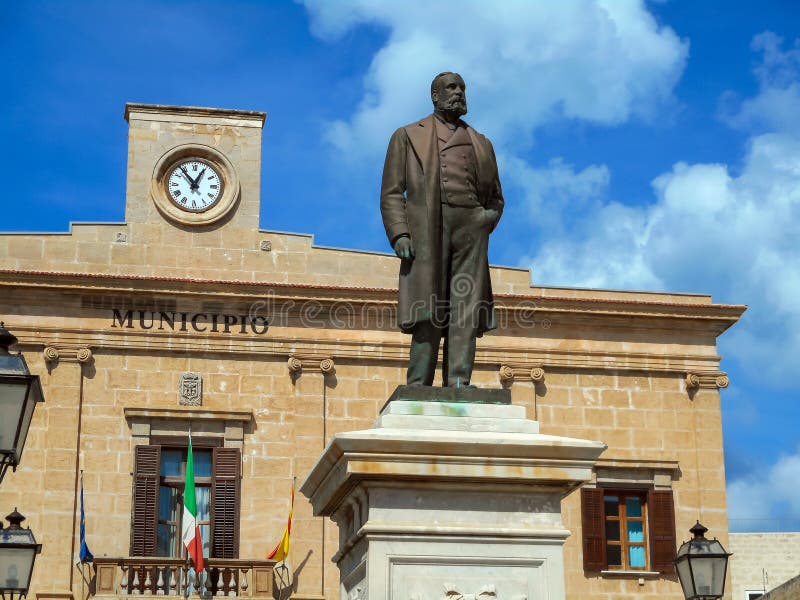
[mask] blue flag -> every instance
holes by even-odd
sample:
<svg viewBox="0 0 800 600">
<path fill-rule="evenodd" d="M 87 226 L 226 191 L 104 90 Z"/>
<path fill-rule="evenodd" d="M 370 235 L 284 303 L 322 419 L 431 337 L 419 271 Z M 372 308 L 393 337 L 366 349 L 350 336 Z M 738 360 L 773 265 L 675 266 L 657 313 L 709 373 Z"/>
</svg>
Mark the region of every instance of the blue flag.
<svg viewBox="0 0 800 600">
<path fill-rule="evenodd" d="M 85 531 L 84 495 L 83 490 L 83 478 L 81 474 L 80 505 L 80 548 L 79 555 L 81 563 L 93 562 L 93 555 L 89 549 L 86 542 Z"/>
</svg>

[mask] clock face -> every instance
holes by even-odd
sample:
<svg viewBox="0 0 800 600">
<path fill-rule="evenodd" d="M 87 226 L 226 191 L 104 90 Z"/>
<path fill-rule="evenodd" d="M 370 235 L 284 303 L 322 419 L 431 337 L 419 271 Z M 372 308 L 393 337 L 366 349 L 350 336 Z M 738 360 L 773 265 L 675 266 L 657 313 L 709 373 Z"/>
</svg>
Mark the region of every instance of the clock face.
<svg viewBox="0 0 800 600">
<path fill-rule="evenodd" d="M 167 194 L 171 201 L 182 210 L 190 212 L 202 212 L 212 207 L 221 198 L 223 183 L 217 169 L 207 162 L 199 159 L 189 159 L 179 162 L 169 173 L 166 182 Z"/>
</svg>

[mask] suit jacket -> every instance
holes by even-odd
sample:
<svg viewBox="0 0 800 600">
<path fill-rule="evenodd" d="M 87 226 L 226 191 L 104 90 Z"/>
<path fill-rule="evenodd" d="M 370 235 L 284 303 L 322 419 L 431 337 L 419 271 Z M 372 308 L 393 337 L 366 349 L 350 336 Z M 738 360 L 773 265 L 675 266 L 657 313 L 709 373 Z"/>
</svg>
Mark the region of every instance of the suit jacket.
<svg viewBox="0 0 800 600">
<path fill-rule="evenodd" d="M 433 114 L 425 118 L 396 130 L 390 139 L 383 171 L 380 204 L 384 227 L 391 244 L 403 233 L 411 237 L 415 253 L 414 260 L 404 260 L 401 265 L 399 286 L 398 323 L 403 331 L 409 332 L 417 322 L 431 319 L 436 303 L 445 299 L 448 282 L 442 272 L 441 225 L 441 191 L 438 146 Z M 495 209 L 501 215 L 504 204 L 493 147 L 488 139 L 467 125 L 467 129 L 476 156 L 477 188 L 480 203 L 486 208 Z M 480 300 L 491 309 L 480 313 L 485 316 L 479 326 L 479 334 L 494 327 L 494 318 L 490 280 L 488 274 L 488 262 L 485 261 L 487 289 L 483 290 Z"/>
</svg>

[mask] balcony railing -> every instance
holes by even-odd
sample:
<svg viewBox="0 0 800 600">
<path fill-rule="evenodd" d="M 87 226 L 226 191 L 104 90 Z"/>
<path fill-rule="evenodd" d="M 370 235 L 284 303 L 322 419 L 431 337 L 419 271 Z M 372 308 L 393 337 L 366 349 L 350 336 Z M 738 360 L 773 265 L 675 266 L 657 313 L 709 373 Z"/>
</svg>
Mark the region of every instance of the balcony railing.
<svg viewBox="0 0 800 600">
<path fill-rule="evenodd" d="M 97 599 L 138 595 L 207 597 L 218 596 L 257 598 L 272 598 L 272 590 L 274 561 L 261 561 L 242 559 L 207 559 L 205 571 L 198 575 L 192 568 L 187 569 L 184 559 L 150 557 L 95 557 L 94 562 L 95 573 L 94 590 Z"/>
</svg>

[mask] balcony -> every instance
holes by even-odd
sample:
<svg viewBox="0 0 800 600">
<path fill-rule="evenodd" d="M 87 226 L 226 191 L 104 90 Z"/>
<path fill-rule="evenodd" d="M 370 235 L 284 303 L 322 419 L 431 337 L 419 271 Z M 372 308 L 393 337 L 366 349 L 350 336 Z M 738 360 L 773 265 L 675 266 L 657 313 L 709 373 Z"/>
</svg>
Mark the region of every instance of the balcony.
<svg viewBox="0 0 800 600">
<path fill-rule="evenodd" d="M 262 599 L 272 599 L 274 561 L 262 561 L 242 559 L 207 559 L 205 572 L 198 578 L 193 569 L 187 569 L 184 559 L 152 557 L 94 557 L 95 574 L 94 593 L 96 600 L 109 599 L 137 595 L 174 596 L 190 596 L 196 598 L 208 598 L 212 596 L 223 596 Z"/>
</svg>

